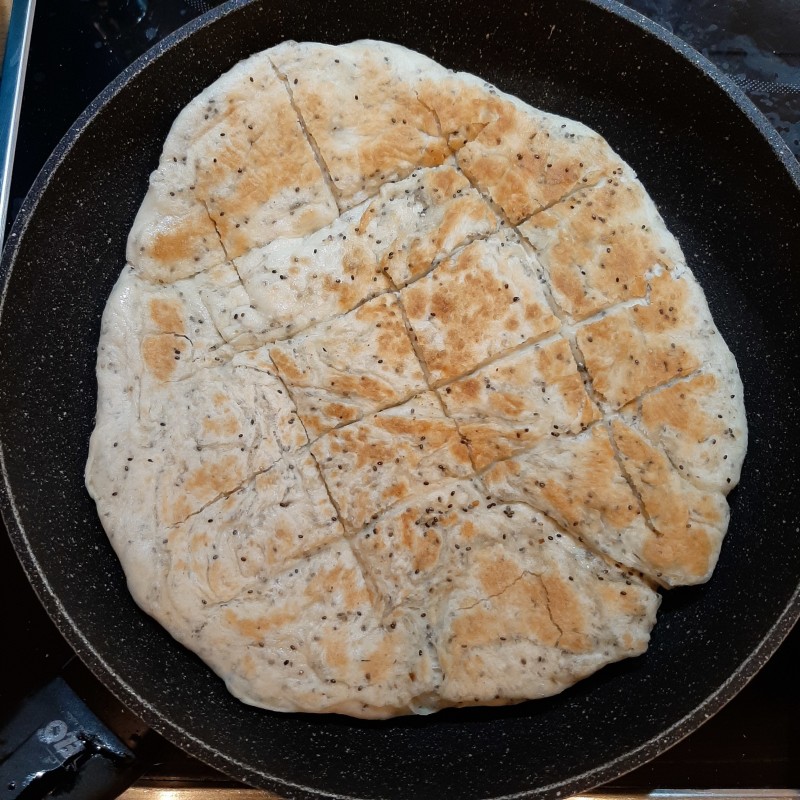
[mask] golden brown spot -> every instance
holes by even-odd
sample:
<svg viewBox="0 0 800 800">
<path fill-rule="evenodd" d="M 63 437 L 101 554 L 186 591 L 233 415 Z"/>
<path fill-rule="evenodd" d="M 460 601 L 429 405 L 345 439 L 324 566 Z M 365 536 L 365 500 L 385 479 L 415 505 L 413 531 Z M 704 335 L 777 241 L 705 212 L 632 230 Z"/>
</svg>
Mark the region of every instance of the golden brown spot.
<svg viewBox="0 0 800 800">
<path fill-rule="evenodd" d="M 476 468 L 481 469 L 495 460 L 509 457 L 519 448 L 514 444 L 523 441 L 521 436 L 518 440 L 515 434 L 496 430 L 498 429 L 490 424 L 476 423 L 460 423 L 460 427 L 463 434 L 469 442 L 469 447 Z"/>
<path fill-rule="evenodd" d="M 202 428 L 205 433 L 223 437 L 231 438 L 239 431 L 240 427 L 238 419 L 231 413 L 221 417 L 205 417 L 202 421 Z"/>
<path fill-rule="evenodd" d="M 473 539 L 478 535 L 478 530 L 475 524 L 470 519 L 462 522 L 459 528 L 459 537 L 469 541 Z"/>
<path fill-rule="evenodd" d="M 715 551 L 706 531 L 697 526 L 690 530 L 677 528 L 670 531 L 668 535 L 651 538 L 645 545 L 643 555 L 652 565 L 654 569 L 665 573 L 679 571 L 686 574 L 689 579 L 699 579 L 704 577 L 711 567 L 710 560 Z"/>
<path fill-rule="evenodd" d="M 421 536 L 419 527 L 415 524 L 419 513 L 419 509 L 410 509 L 402 514 L 400 520 L 400 542 L 403 548 L 409 553 L 412 563 L 412 568 L 421 572 L 432 568 L 438 562 L 441 545 L 439 538 L 433 535 Z"/>
<path fill-rule="evenodd" d="M 224 615 L 226 626 L 254 642 L 262 641 L 265 633 L 285 626 L 293 622 L 295 615 L 285 611 L 276 611 L 257 618 L 240 617 L 230 609 L 226 609 Z"/>
<path fill-rule="evenodd" d="M 207 462 L 188 473 L 184 485 L 185 491 L 203 501 L 211 499 L 218 495 L 235 488 L 243 479 L 242 470 L 236 455 L 223 455 L 217 457 L 216 460 Z"/>
<path fill-rule="evenodd" d="M 497 391 L 489 394 L 487 406 L 493 413 L 503 417 L 513 418 L 519 416 L 526 408 L 526 403 L 524 398 L 509 392 Z"/>
<path fill-rule="evenodd" d="M 189 504 L 188 499 L 184 494 L 172 492 L 166 487 L 162 485 L 159 491 L 159 517 L 164 525 L 173 525 L 182 521 L 189 517 L 196 509 Z"/>
<path fill-rule="evenodd" d="M 333 632 L 324 636 L 321 642 L 326 666 L 338 674 L 347 667 L 349 662 L 348 643 L 338 632 Z"/>
<path fill-rule="evenodd" d="M 189 546 L 189 552 L 196 556 L 202 551 L 204 551 L 210 545 L 210 540 L 207 534 L 201 533 L 203 534 L 196 534 L 190 539 Z"/>
<path fill-rule="evenodd" d="M 281 374 L 284 378 L 293 383 L 302 383 L 304 376 L 304 372 L 296 364 L 290 353 L 285 351 L 282 347 L 274 347 L 269 350 L 270 357 Z"/>
<path fill-rule="evenodd" d="M 183 337 L 170 334 L 158 334 L 144 337 L 142 344 L 142 356 L 146 369 L 158 380 L 164 382 L 170 380 L 177 370 L 179 362 L 190 347 L 188 340 Z"/>
<path fill-rule="evenodd" d="M 383 505 L 387 506 L 408 496 L 409 496 L 412 487 L 408 480 L 404 478 L 398 478 L 381 492 L 381 499 L 384 501 Z"/>
<path fill-rule="evenodd" d="M 470 401 L 477 401 L 481 395 L 482 391 L 481 382 L 476 378 L 469 378 L 452 384 L 449 388 L 450 390 L 448 400 L 453 403 L 465 404 Z"/>
<path fill-rule="evenodd" d="M 588 624 L 583 612 L 579 599 L 571 585 L 555 574 L 544 574 L 541 579 L 547 596 L 549 609 L 553 622 L 561 631 L 559 646 L 574 652 L 585 652 L 591 650 L 591 640 L 586 631 Z"/>
<path fill-rule="evenodd" d="M 312 602 L 321 603 L 330 603 L 330 598 L 334 596 L 341 596 L 343 607 L 352 611 L 370 602 L 369 594 L 363 580 L 361 573 L 357 570 L 339 564 L 330 568 L 322 570 L 310 580 L 304 592 L 305 597 Z"/>
<path fill-rule="evenodd" d="M 181 303 L 175 299 L 154 297 L 149 300 L 149 311 L 152 322 L 161 333 L 170 333 L 180 335 L 185 333 L 183 314 L 183 309 Z"/>
<path fill-rule="evenodd" d="M 519 577 L 519 568 L 512 562 L 499 558 L 495 560 L 481 559 L 478 569 L 478 579 L 482 589 L 486 595 L 498 595 L 512 584 L 515 579 Z"/>
<path fill-rule="evenodd" d="M 335 381 L 335 386 L 327 386 L 328 390 L 333 391 L 346 397 L 352 395 L 359 396 L 379 404 L 394 399 L 395 393 L 391 386 L 382 380 L 368 375 L 364 376 L 337 374 Z"/>
<path fill-rule="evenodd" d="M 204 239 L 213 244 L 217 243 L 216 232 L 204 209 L 194 209 L 183 217 L 169 217 L 162 219 L 157 233 L 154 237 L 152 246 L 149 253 L 152 259 L 164 265 L 165 271 L 164 277 L 173 281 L 176 277 L 187 277 L 193 272 L 188 265 L 194 263 L 195 257 L 203 257 L 206 247 Z M 180 262 L 187 262 L 187 268 L 178 275 L 173 275 L 169 267 Z"/>
<path fill-rule="evenodd" d="M 684 382 L 647 396 L 642 400 L 642 418 L 646 426 L 652 431 L 658 430 L 663 425 L 683 434 L 687 443 L 691 442 L 700 443 L 715 435 L 720 435 L 726 428 L 726 422 L 706 412 L 703 408 L 703 402 L 717 390 L 718 379 L 712 374 L 704 373 Z"/>
<path fill-rule="evenodd" d="M 330 420 L 335 420 L 336 424 L 350 422 L 357 420 L 359 415 L 358 409 L 341 403 L 326 403 L 322 410 L 325 416 Z M 330 426 L 323 423 L 320 427 L 321 430 L 325 430 Z M 322 420 L 320 416 L 315 419 Z"/>
</svg>

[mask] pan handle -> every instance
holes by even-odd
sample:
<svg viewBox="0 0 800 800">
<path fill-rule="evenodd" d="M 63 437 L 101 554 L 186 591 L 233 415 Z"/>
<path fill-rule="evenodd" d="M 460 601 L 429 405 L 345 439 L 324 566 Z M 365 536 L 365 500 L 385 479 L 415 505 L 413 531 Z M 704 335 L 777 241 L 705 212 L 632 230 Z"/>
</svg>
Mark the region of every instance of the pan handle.
<svg viewBox="0 0 800 800">
<path fill-rule="evenodd" d="M 8 208 L 12 168 L 14 157 L 30 39 L 36 0 L 14 0 L 10 18 L 0 85 L 0 252 L 4 241 Z"/>
<path fill-rule="evenodd" d="M 61 677 L 57 677 L 21 703 L 11 718 L 0 729 L 0 796 L 5 800 L 32 800 L 56 795 L 67 800 L 108 800 L 116 797 L 135 780 L 141 771 L 135 754 L 96 717 Z"/>
</svg>

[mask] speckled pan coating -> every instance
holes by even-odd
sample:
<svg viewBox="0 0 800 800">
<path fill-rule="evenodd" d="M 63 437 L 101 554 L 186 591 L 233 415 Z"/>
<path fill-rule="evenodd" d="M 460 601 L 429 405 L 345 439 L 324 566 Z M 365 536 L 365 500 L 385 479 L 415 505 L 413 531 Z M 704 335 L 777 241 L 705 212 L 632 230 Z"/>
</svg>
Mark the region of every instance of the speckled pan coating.
<svg viewBox="0 0 800 800">
<path fill-rule="evenodd" d="M 290 797 L 419 798 L 555 797 L 590 788 L 639 765 L 685 736 L 728 701 L 769 657 L 800 614 L 800 514 L 796 505 L 800 345 L 800 169 L 776 133 L 737 89 L 691 49 L 641 17 L 610 2 L 559 0 L 485 5 L 464 13 L 462 3 L 329 3 L 323 16 L 309 0 L 291 3 L 237 2 L 226 5 L 167 39 L 130 68 L 92 104 L 57 149 L 31 191 L 8 243 L 2 268 L 5 284 L 0 330 L 0 436 L 4 485 L 2 513 L 27 572 L 49 612 L 85 661 L 137 714 L 187 750 L 233 776 Z M 752 439 L 740 486 L 731 497 L 733 522 L 712 582 L 666 598 L 650 649 L 644 657 L 612 667 L 552 699 L 501 709 L 447 711 L 429 718 L 370 723 L 345 718 L 281 715 L 243 707 L 206 668 L 135 607 L 81 481 L 95 402 L 94 353 L 104 301 L 123 263 L 125 238 L 172 118 L 187 101 L 239 58 L 287 38 L 342 42 L 366 36 L 389 39 L 424 52 L 449 67 L 470 70 L 541 108 L 582 120 L 600 132 L 636 170 L 682 245 L 721 331 L 737 358 L 745 386 Z"/>
</svg>

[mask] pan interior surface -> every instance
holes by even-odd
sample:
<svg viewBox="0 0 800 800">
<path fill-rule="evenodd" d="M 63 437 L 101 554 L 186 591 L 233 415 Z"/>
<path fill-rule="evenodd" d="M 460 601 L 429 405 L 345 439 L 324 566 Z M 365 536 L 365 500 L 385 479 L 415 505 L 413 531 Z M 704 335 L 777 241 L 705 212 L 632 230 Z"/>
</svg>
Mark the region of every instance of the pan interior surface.
<svg viewBox="0 0 800 800">
<path fill-rule="evenodd" d="M 702 69 L 670 45 L 600 5 L 574 0 L 466 10 L 458 2 L 390 4 L 333 2 L 321 16 L 312 2 L 233 3 L 159 47 L 131 70 L 62 144 L 21 212 L 5 255 L 8 278 L 0 326 L 0 437 L 7 494 L 2 507 L 13 539 L 44 603 L 80 655 L 136 712 L 187 750 L 240 779 L 291 796 L 496 798 L 520 794 L 546 798 L 583 790 L 632 768 L 689 732 L 741 686 L 776 645 L 798 613 L 799 515 L 793 496 L 798 479 L 795 414 L 800 405 L 797 375 L 800 293 L 800 187 L 764 134 Z M 600 132 L 636 171 L 681 245 L 742 372 L 751 438 L 740 487 L 731 495 L 731 524 L 716 573 L 708 584 L 667 595 L 646 656 L 612 666 L 555 698 L 499 709 L 450 710 L 428 717 L 373 723 L 335 716 L 281 715 L 247 707 L 228 694 L 220 680 L 134 605 L 82 480 L 95 406 L 95 363 L 100 317 L 108 294 L 124 263 L 125 240 L 172 120 L 183 105 L 240 58 L 289 38 L 339 43 L 366 37 L 393 41 L 425 53 L 448 67 L 473 72 L 537 107 L 582 121 Z"/>
</svg>

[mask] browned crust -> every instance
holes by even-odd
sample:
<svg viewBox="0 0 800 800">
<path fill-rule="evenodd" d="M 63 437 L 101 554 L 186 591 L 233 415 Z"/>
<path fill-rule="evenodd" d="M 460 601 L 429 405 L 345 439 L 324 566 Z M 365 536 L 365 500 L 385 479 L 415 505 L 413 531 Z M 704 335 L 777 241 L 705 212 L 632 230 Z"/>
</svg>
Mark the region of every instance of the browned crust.
<svg viewBox="0 0 800 800">
<path fill-rule="evenodd" d="M 547 271 L 555 299 L 563 310 L 574 318 L 581 319 L 622 301 L 646 297 L 647 277 L 655 268 L 673 269 L 680 254 L 673 239 L 666 230 L 641 185 L 620 166 L 596 187 L 583 189 L 531 218 L 520 226 L 520 230 L 532 245 L 539 260 Z"/>
<path fill-rule="evenodd" d="M 413 86 L 404 78 L 402 65 L 395 63 L 393 50 L 377 50 L 351 45 L 348 49 L 316 44 L 306 44 L 298 47 L 278 48 L 271 56 L 280 73 L 286 77 L 294 102 L 330 173 L 341 207 L 350 208 L 375 193 L 384 182 L 402 179 L 418 168 L 441 165 L 451 153 L 440 133 L 435 116 L 418 98 Z"/>
<path fill-rule="evenodd" d="M 560 324 L 547 305 L 540 285 L 521 247 L 512 239 L 500 236 L 470 244 L 450 259 L 443 262 L 428 275 L 399 293 L 423 360 L 435 385 L 468 373 L 484 362 L 557 330 Z"/>
<path fill-rule="evenodd" d="M 499 95 L 493 88 L 462 76 L 454 76 L 450 79 L 424 82 L 418 93 L 426 104 L 436 111 L 442 130 L 456 154 L 459 165 L 471 182 L 489 195 L 514 225 L 560 200 L 571 192 L 611 175 L 622 163 L 602 138 L 582 126 L 523 106 L 509 97 Z"/>
<path fill-rule="evenodd" d="M 568 343 L 560 338 L 549 343 L 532 347 L 503 358 L 439 390 L 448 414 L 455 419 L 468 444 L 475 468 L 479 470 L 498 460 L 505 459 L 545 438 L 578 433 L 600 418 L 600 414 L 588 395 Z"/>
<path fill-rule="evenodd" d="M 309 335 L 277 344 L 269 349 L 270 357 L 290 391 L 306 430 L 313 439 L 333 428 L 355 421 L 366 415 L 403 402 L 411 396 L 427 388 L 424 375 L 417 361 L 395 297 L 387 293 L 372 300 Z"/>
<path fill-rule="evenodd" d="M 680 576 L 679 583 L 694 583 L 706 580 L 715 566 L 724 529 L 728 521 L 728 508 L 723 497 L 716 493 L 702 491 L 693 487 L 680 477 L 665 455 L 651 445 L 641 436 L 617 419 L 610 424 L 614 440 L 627 474 L 641 499 L 646 514 L 657 535 L 649 539 L 642 553 L 656 572 Z"/>
<path fill-rule="evenodd" d="M 649 390 L 682 375 L 688 375 L 702 365 L 701 356 L 692 340 L 692 330 L 698 330 L 700 322 L 690 301 L 688 280 L 665 273 L 651 279 L 650 303 L 611 310 L 605 317 L 577 328 L 576 337 L 595 390 L 613 407 L 620 408 Z"/>
</svg>

